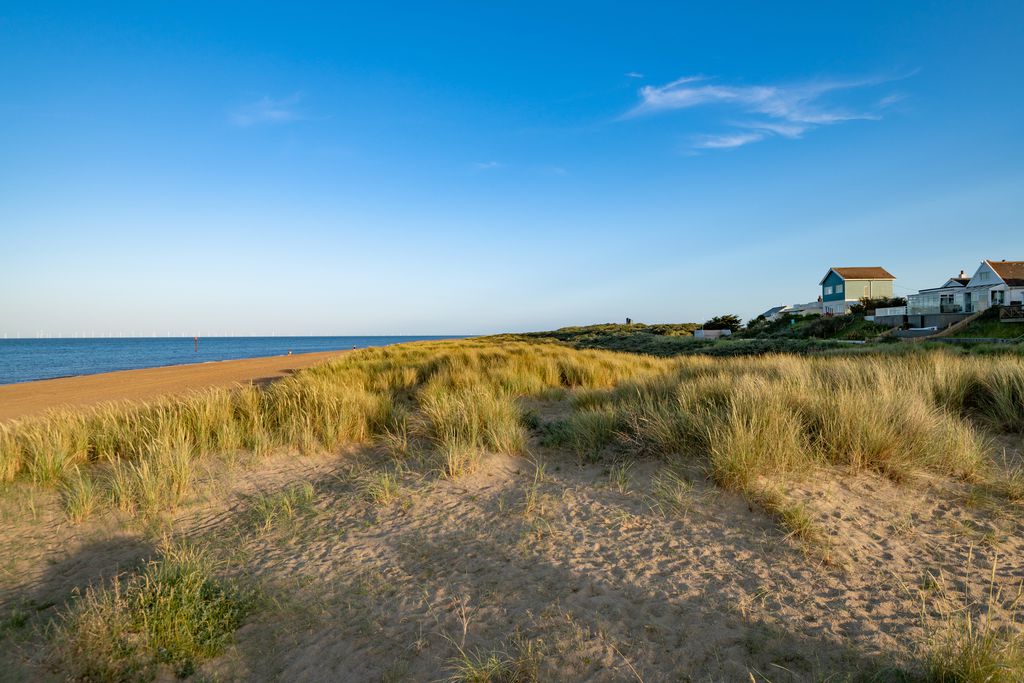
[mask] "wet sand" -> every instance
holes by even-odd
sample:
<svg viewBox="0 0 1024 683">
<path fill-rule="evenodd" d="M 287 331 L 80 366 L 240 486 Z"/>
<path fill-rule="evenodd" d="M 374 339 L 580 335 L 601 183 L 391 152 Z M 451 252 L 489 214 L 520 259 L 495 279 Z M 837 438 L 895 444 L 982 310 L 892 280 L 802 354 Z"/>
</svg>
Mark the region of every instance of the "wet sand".
<svg viewBox="0 0 1024 683">
<path fill-rule="evenodd" d="M 338 356 L 346 351 L 331 351 L 171 366 L 123 371 L 20 383 L 0 386 L 0 422 L 30 416 L 61 406 L 82 407 L 115 400 L 145 400 L 168 394 L 181 393 L 204 388 L 252 382 L 267 383 L 301 369 Z"/>
</svg>

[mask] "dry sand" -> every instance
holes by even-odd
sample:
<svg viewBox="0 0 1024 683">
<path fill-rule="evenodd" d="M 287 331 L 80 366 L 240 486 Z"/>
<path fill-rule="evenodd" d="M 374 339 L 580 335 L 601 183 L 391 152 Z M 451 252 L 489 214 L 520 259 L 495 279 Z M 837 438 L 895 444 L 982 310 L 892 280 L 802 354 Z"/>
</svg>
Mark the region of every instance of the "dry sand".
<svg viewBox="0 0 1024 683">
<path fill-rule="evenodd" d="M 287 375 L 295 371 L 338 356 L 346 351 L 332 351 L 203 363 L 113 372 L 5 385 L 0 385 L 0 422 L 24 417 L 62 406 L 82 407 L 110 401 L 130 400 L 135 401 L 152 399 L 160 395 L 180 393 L 216 386 L 228 386 L 240 383 L 266 383 Z"/>
<path fill-rule="evenodd" d="M 242 626 L 229 652 L 201 666 L 198 678 L 227 681 L 441 680 L 455 673 L 460 654 L 535 661 L 539 681 L 831 681 L 916 659 L 927 634 L 921 615 L 932 611 L 939 581 L 984 601 L 992 562 L 999 558 L 996 583 L 1011 595 L 1024 576 L 1024 537 L 1018 512 L 965 504 L 966 486 L 937 478 L 900 486 L 880 477 L 829 471 L 826 476 L 794 483 L 788 494 L 806 502 L 816 522 L 828 530 L 836 556 L 825 565 L 746 500 L 695 477 L 673 511 L 658 511 L 652 504 L 652 481 L 665 473 L 660 462 L 638 459 L 621 489 L 609 476 L 608 463 L 586 464 L 533 442 L 530 449 L 545 468 L 538 479 L 532 462 L 522 457 L 487 456 L 476 474 L 446 481 L 412 469 L 401 475 L 403 491 L 388 505 L 375 504 L 360 492 L 368 473 L 391 465 L 382 452 L 352 449 L 313 458 L 284 454 L 221 475 L 202 499 L 180 510 L 173 523 L 176 533 L 214 549 L 232 573 L 258 583 L 269 600 Z M 6 514 L 0 533 L 0 610 L 19 605 L 33 615 L 0 663 L 15 678 L 60 678 L 31 654 L 31 636 L 78 588 L 101 582 L 153 555 L 157 537 L 101 518 L 76 527 L 64 521 L 54 500 L 41 497 Z M 249 516 L 254 492 L 278 490 L 297 479 L 315 483 L 315 509 L 295 522 L 260 531 Z"/>
</svg>

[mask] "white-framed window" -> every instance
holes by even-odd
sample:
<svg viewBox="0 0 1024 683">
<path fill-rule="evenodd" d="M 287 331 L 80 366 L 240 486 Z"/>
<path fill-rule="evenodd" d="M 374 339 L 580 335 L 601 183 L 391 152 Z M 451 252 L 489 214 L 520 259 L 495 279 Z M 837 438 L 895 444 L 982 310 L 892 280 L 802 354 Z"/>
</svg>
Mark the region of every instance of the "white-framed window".
<svg viewBox="0 0 1024 683">
<path fill-rule="evenodd" d="M 835 286 L 835 292 L 838 293 L 842 293 L 844 290 L 844 286 L 843 284 L 839 284 Z"/>
<path fill-rule="evenodd" d="M 833 287 L 831 286 L 826 286 L 824 289 L 824 294 L 827 295 L 831 295 L 833 292 Z"/>
</svg>

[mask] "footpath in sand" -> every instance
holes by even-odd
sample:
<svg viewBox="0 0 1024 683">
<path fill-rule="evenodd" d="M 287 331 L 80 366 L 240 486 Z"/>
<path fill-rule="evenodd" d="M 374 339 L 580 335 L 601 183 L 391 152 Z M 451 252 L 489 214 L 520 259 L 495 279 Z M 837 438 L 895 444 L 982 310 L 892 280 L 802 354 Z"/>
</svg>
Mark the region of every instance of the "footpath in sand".
<svg viewBox="0 0 1024 683">
<path fill-rule="evenodd" d="M 297 370 L 337 357 L 346 351 L 321 352 L 171 366 L 86 375 L 5 385 L 0 385 L 0 422 L 21 418 L 62 406 L 84 407 L 110 401 L 152 399 L 162 395 L 186 392 L 210 387 L 252 382 L 263 384 L 288 375 Z"/>
</svg>

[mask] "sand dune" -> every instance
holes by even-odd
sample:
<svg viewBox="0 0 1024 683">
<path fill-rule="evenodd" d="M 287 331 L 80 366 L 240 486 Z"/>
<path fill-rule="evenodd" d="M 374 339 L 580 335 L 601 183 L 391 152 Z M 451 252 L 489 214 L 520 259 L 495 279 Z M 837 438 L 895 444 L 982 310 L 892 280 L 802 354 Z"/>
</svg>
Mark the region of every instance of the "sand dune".
<svg viewBox="0 0 1024 683">
<path fill-rule="evenodd" d="M 10 473 L 0 500 L 0 680 L 167 680 L 536 681 L 945 681 L 1022 683 L 1024 631 L 1020 608 L 1024 571 L 1024 416 L 1016 393 L 992 394 L 993 388 L 1024 386 L 1024 363 L 1009 357 L 909 356 L 666 360 L 554 346 L 465 340 L 362 351 L 268 389 L 193 401 L 147 421 L 130 410 L 88 427 L 61 429 L 60 419 L 14 426 L 3 451 Z M 253 380 L 280 376 L 312 355 L 118 375 L 175 375 L 178 389 L 187 371 L 257 365 Z M 842 386 L 859 412 L 817 399 Z M 882 415 L 856 402 L 867 395 L 890 403 Z M 86 433 L 94 447 L 92 463 L 79 446 Z M 226 372 L 223 383 L 247 377 Z M 990 405 L 991 414 L 964 407 Z"/>
</svg>

